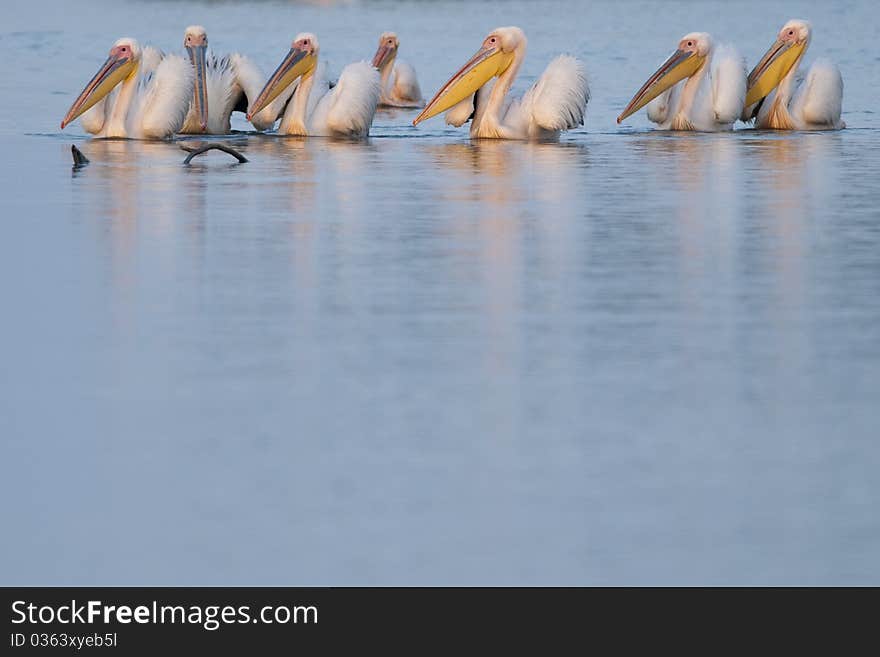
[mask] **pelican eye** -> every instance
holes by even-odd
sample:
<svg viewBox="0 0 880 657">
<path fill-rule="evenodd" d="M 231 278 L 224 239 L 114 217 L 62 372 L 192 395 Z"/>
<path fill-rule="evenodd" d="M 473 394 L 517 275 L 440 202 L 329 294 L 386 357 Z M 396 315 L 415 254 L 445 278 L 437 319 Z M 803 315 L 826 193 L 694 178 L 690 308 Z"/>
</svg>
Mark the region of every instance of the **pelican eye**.
<svg viewBox="0 0 880 657">
<path fill-rule="evenodd" d="M 689 47 L 693 47 L 693 43 L 692 41 L 688 41 L 686 45 Z"/>
</svg>

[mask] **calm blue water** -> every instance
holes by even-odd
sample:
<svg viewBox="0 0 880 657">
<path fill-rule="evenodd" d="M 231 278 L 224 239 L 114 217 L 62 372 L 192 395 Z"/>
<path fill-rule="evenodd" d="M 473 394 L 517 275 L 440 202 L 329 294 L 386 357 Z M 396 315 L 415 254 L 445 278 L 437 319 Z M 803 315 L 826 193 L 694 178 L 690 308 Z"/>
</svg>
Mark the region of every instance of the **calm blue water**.
<svg viewBox="0 0 880 657">
<path fill-rule="evenodd" d="M 880 584 L 880 339 L 880 137 L 876 11 L 873 2 L 497 2 L 360 2 L 344 3 L 92 1 L 13 1 L 0 28 L 0 147 L 0 450 L 0 584 Z M 252 161 L 241 167 L 214 153 L 183 169 L 178 144 L 88 141 L 78 123 L 60 134 L 58 122 L 117 37 L 129 35 L 168 49 L 178 49 L 186 24 L 206 24 L 215 50 L 244 50 L 271 71 L 298 31 L 314 31 L 334 68 L 372 55 L 379 32 L 393 28 L 431 95 L 497 25 L 519 24 L 531 39 L 520 90 L 560 51 L 584 57 L 593 75 L 593 95 L 586 126 L 556 144 L 478 143 L 436 119 L 412 129 L 410 112 L 380 113 L 368 144 L 239 135 L 233 141 Z M 814 21 L 812 54 L 832 57 L 844 70 L 846 131 L 824 134 L 667 135 L 651 132 L 643 113 L 618 128 L 613 119 L 686 31 L 704 30 L 735 43 L 753 64 L 791 16 Z M 72 174 L 69 144 L 76 142 L 94 163 Z"/>
</svg>

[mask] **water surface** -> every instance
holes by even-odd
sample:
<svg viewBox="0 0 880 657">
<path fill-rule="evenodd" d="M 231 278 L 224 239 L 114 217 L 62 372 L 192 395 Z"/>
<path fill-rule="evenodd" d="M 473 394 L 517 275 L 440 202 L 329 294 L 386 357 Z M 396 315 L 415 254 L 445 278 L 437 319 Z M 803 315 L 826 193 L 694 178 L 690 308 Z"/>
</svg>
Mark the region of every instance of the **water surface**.
<svg viewBox="0 0 880 657">
<path fill-rule="evenodd" d="M 0 581 L 5 584 L 880 584 L 880 447 L 877 440 L 880 393 L 880 124 L 877 117 L 876 11 L 872 2 L 573 2 L 362 2 L 358 3 L 93 1 L 79 5 L 47 0 L 11 3 L 2 26 L 0 221 L 0 496 Z M 519 24 L 531 39 L 519 91 L 559 52 L 570 51 L 588 62 L 594 89 L 586 125 L 555 144 L 473 143 L 439 119 L 411 128 L 412 112 L 380 112 L 368 143 L 237 135 L 232 140 L 252 161 L 241 167 L 214 153 L 185 168 L 175 143 L 88 140 L 78 124 L 59 133 L 59 120 L 118 36 L 131 35 L 169 50 L 179 48 L 186 24 L 206 24 L 214 49 L 247 51 L 267 71 L 277 65 L 297 31 L 314 31 L 334 68 L 372 55 L 380 31 L 396 29 L 428 95 L 467 59 L 496 25 Z M 734 42 L 753 64 L 791 16 L 814 21 L 812 52 L 837 60 L 846 79 L 845 131 L 834 133 L 675 135 L 652 132 L 642 113 L 620 127 L 613 121 L 634 91 L 687 31 L 701 29 Z M 69 144 L 77 143 L 93 164 L 72 173 Z"/>
</svg>

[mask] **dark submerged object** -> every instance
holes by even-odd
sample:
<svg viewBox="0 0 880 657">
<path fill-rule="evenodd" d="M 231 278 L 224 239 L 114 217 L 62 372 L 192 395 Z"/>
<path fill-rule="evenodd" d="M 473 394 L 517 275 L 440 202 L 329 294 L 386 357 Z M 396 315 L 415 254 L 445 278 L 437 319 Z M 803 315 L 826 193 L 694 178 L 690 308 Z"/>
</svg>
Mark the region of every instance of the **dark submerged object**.
<svg viewBox="0 0 880 657">
<path fill-rule="evenodd" d="M 89 159 L 78 149 L 76 145 L 71 145 L 71 150 L 73 161 L 73 165 L 75 169 L 82 168 L 90 163 Z"/>
<path fill-rule="evenodd" d="M 229 154 L 236 158 L 239 163 L 247 163 L 248 159 L 239 152 L 231 147 L 220 143 L 213 142 L 197 146 L 191 146 L 181 143 L 180 148 L 189 153 L 183 163 L 188 166 L 193 158 L 206 152 L 212 150 L 219 150 Z"/>
</svg>

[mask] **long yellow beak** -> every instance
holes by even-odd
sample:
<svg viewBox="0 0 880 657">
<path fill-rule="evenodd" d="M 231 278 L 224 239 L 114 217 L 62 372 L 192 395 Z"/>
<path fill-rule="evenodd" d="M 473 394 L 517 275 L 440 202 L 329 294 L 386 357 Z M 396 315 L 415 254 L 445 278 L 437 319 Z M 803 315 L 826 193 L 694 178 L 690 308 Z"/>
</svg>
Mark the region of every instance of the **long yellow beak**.
<svg viewBox="0 0 880 657">
<path fill-rule="evenodd" d="M 480 49 L 438 92 L 413 122 L 414 125 L 440 114 L 473 94 L 491 79 L 504 73 L 513 61 L 514 53 L 506 53 L 497 47 Z"/>
<path fill-rule="evenodd" d="M 753 105 L 771 93 L 794 66 L 803 54 L 806 43 L 794 43 L 777 40 L 765 54 L 749 75 L 748 80 L 748 90 L 745 103 L 746 107 Z"/>
<path fill-rule="evenodd" d="M 397 48 L 386 45 L 380 45 L 375 54 L 372 61 L 372 66 L 380 70 L 384 67 L 384 65 L 395 57 L 397 52 Z"/>
<path fill-rule="evenodd" d="M 704 63 L 706 57 L 690 52 L 677 50 L 645 83 L 638 91 L 624 110 L 617 119 L 618 124 L 650 102 L 665 91 L 682 80 L 695 74 Z"/>
<path fill-rule="evenodd" d="M 208 117 L 208 104 L 206 84 L 206 58 L 207 46 L 203 45 L 187 46 L 186 48 L 195 71 L 195 83 L 193 101 L 193 106 L 198 114 L 200 127 L 203 132 L 207 129 Z"/>
<path fill-rule="evenodd" d="M 92 107 L 109 94 L 115 86 L 134 73 L 137 68 L 137 64 L 130 55 L 121 57 L 112 53 L 99 70 L 88 83 L 71 107 L 61 123 L 61 130 Z"/>
<path fill-rule="evenodd" d="M 276 98 L 299 77 L 309 73 L 316 65 L 316 57 L 312 52 L 296 48 L 291 48 L 287 55 L 267 82 L 259 95 L 250 108 L 247 114 L 247 119 L 250 120 Z"/>
</svg>

